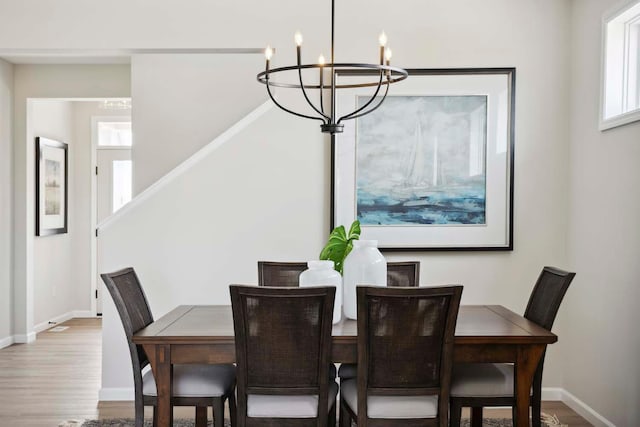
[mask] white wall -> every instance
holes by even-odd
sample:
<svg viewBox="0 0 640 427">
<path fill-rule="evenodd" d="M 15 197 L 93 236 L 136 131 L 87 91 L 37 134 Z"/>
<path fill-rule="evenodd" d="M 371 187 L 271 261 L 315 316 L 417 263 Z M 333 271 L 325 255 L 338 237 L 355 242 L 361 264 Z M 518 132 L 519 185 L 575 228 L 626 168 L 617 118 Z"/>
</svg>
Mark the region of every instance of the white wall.
<svg viewBox="0 0 640 427">
<path fill-rule="evenodd" d="M 12 174 L 12 124 L 13 112 L 12 108 L 13 102 L 13 66 L 0 59 L 0 348 L 11 344 L 13 332 L 12 321 L 13 310 L 12 305 L 12 261 L 11 248 L 13 235 L 12 226 L 13 195 Z"/>
<path fill-rule="evenodd" d="M 637 306 L 640 299 L 640 263 L 640 234 L 637 223 L 640 216 L 640 170 L 637 164 L 640 157 L 640 122 L 602 132 L 598 131 L 600 72 L 600 24 L 603 13 L 617 4 L 617 0 L 582 0 L 573 2 L 572 21 L 572 52 L 570 168 L 569 249 L 571 267 L 578 273 L 564 307 L 563 322 L 570 327 L 562 338 L 566 344 L 562 353 L 565 388 L 618 426 L 640 426 L 640 335 L 638 331 L 640 316 Z"/>
<path fill-rule="evenodd" d="M 135 138 L 132 156 L 134 163 L 142 166 L 134 169 L 134 194 L 138 193 L 153 183 L 254 108 L 266 98 L 264 88 L 254 83 L 255 71 L 263 61 L 263 55 L 233 54 L 205 54 L 191 55 L 180 54 L 176 55 L 137 55 L 132 58 L 132 97 L 135 101 L 133 128 Z"/>
<path fill-rule="evenodd" d="M 74 281 L 73 272 L 75 260 L 72 251 L 73 241 L 77 235 L 77 231 L 75 227 L 75 210 L 70 209 L 68 213 L 68 233 L 49 236 L 38 236 L 34 238 L 33 254 L 34 276 L 34 325 L 46 326 L 47 322 L 73 310 L 76 291 L 73 285 Z M 45 137 L 67 143 L 69 160 L 68 169 L 68 199 L 69 207 L 74 207 L 76 198 L 75 186 L 75 141 L 73 137 L 73 125 L 72 106 L 70 102 L 62 101 L 32 101 L 28 120 L 27 137 L 35 153 L 35 137 Z"/>
<path fill-rule="evenodd" d="M 342 59 L 365 60 L 375 55 L 375 41 L 379 26 L 370 22 L 383 22 L 391 38 L 397 62 L 408 67 L 509 66 L 517 67 L 515 177 L 515 251 L 496 253 L 413 253 L 389 255 L 390 259 L 421 259 L 423 283 L 464 283 L 464 303 L 497 303 L 523 313 L 530 291 L 543 265 L 567 266 L 566 243 L 568 175 L 568 47 L 569 1 L 519 1 L 463 2 L 457 1 L 401 4 L 393 14 L 382 16 L 377 9 L 355 2 L 339 6 L 350 11 L 338 20 Z M 256 281 L 255 263 L 259 259 L 291 260 L 317 257 L 328 232 L 330 169 L 329 142 L 320 133 L 317 125 L 274 110 L 222 149 L 210 155 L 200 166 L 101 232 L 100 245 L 106 256 L 103 272 L 130 265 L 138 268 L 156 317 L 180 303 L 227 303 L 228 283 Z M 103 387 L 110 390 L 130 386 L 130 376 L 119 369 L 128 361 L 117 316 L 112 306 L 104 308 Z M 563 379 L 559 356 L 564 345 L 561 320 L 557 325 L 562 339 L 548 351 L 545 379 L 546 387 L 561 387 Z M 145 123 L 140 116 L 134 126 L 157 126 L 157 132 L 169 132 L 175 124 L 168 122 Z M 146 167 L 151 158 L 138 160 L 137 168 Z M 361 45 L 372 46 L 370 55 L 365 55 Z M 349 16 L 360 16 L 358 23 L 347 22 Z M 305 43 L 313 38 L 305 28 Z M 176 108 L 191 109 L 190 101 Z M 277 231 L 296 230 L 291 236 Z M 144 102 L 138 95 L 133 104 Z M 247 25 L 246 32 L 258 31 Z"/>
<path fill-rule="evenodd" d="M 28 341 L 34 339 L 34 266 L 33 262 L 34 246 L 34 194 L 35 190 L 33 143 L 28 134 L 27 110 L 32 104 L 28 99 L 41 98 L 83 98 L 130 97 L 130 75 L 128 66 L 111 65 L 18 65 L 14 67 L 14 144 L 13 148 L 14 208 L 13 226 L 14 232 L 13 260 L 14 272 L 13 306 L 14 310 L 14 333 L 18 341 Z"/>
</svg>

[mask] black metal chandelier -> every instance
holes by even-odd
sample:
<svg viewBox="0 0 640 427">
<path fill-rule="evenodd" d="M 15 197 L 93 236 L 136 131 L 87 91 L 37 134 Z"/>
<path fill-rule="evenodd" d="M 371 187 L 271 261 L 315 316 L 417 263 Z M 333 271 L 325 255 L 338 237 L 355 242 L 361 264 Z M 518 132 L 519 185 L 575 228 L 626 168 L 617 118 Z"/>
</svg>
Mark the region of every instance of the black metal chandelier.
<svg viewBox="0 0 640 427">
<path fill-rule="evenodd" d="M 282 110 L 299 117 L 322 121 L 321 130 L 325 133 L 335 134 L 343 131 L 343 121 L 357 118 L 373 112 L 383 103 L 388 93 L 390 84 L 405 80 L 408 76 L 408 72 L 404 69 L 390 65 L 391 51 L 387 46 L 387 37 L 384 32 L 379 36 L 380 48 L 380 55 L 379 64 L 353 63 L 335 63 L 334 52 L 334 36 L 335 0 L 332 0 L 331 29 L 331 62 L 327 64 L 321 54 L 316 64 L 301 64 L 301 47 L 303 39 L 299 31 L 295 35 L 295 40 L 297 47 L 297 65 L 270 69 L 270 61 L 274 53 L 272 48 L 268 46 L 265 50 L 266 64 L 265 70 L 257 75 L 257 80 L 266 85 L 267 91 L 272 101 Z M 373 94 L 366 103 L 353 111 L 338 118 L 336 116 L 336 90 L 341 89 L 375 87 Z M 317 115 L 311 115 L 299 113 L 285 107 L 276 100 L 271 90 L 271 86 L 278 87 L 300 89 L 306 101 Z M 343 84 L 336 84 L 336 73 L 363 74 L 364 69 L 371 71 L 366 75 L 377 76 L 371 81 L 363 83 Z M 296 83 L 291 83 L 274 81 L 273 76 L 279 73 L 284 73 L 290 71 L 297 71 L 298 77 Z M 319 69 L 318 83 L 303 82 L 303 71 L 308 69 Z M 314 105 L 308 94 L 308 89 L 319 90 L 319 106 Z M 325 90 L 330 91 L 330 104 L 329 111 L 325 111 L 323 96 Z M 329 85 L 325 84 L 325 70 L 329 70 Z M 376 100 L 383 86 L 384 90 L 383 96 Z"/>
</svg>

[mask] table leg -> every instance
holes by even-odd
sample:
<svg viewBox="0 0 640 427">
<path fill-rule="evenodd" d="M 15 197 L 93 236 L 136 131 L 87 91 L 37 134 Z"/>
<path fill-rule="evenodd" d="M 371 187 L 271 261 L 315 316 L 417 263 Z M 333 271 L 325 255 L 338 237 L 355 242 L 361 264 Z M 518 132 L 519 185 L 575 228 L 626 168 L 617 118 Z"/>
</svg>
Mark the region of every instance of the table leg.
<svg viewBox="0 0 640 427">
<path fill-rule="evenodd" d="M 520 427 L 529 426 L 529 411 L 531 387 L 536 369 L 545 349 L 546 345 L 542 344 L 536 344 L 534 345 L 523 345 L 518 349 L 517 360 L 515 366 L 515 386 L 516 408 L 516 415 L 515 426 Z"/>
<path fill-rule="evenodd" d="M 156 410 L 158 415 L 158 427 L 171 427 L 173 424 L 173 406 L 171 402 L 172 390 L 173 367 L 171 363 L 171 345 L 157 345 L 156 349 L 155 364 L 152 363 L 152 368 L 156 384 L 157 392 L 157 406 Z"/>
</svg>

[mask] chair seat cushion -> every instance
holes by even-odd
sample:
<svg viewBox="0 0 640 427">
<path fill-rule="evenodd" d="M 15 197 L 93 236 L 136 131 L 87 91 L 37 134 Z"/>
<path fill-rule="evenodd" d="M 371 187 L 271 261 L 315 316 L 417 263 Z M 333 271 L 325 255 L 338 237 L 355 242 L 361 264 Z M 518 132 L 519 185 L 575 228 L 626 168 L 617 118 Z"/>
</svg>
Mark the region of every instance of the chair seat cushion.
<svg viewBox="0 0 640 427">
<path fill-rule="evenodd" d="M 247 397 L 247 416 L 254 418 L 317 418 L 318 400 L 318 395 L 267 395 L 249 394 Z M 328 412 L 335 403 L 338 390 L 338 385 L 332 381 L 329 384 Z"/>
<path fill-rule="evenodd" d="M 500 363 L 496 364 L 490 363 L 466 363 L 454 365 L 451 383 L 451 397 L 512 397 L 514 385 L 514 367 L 512 364 Z"/>
<path fill-rule="evenodd" d="M 228 364 L 219 364 L 215 365 L 174 365 L 173 372 L 173 397 L 219 397 L 226 394 L 231 390 L 235 382 L 235 366 Z M 157 390 L 155 381 L 151 369 L 143 375 L 143 394 L 150 396 L 157 396 Z"/>
<path fill-rule="evenodd" d="M 369 396 L 367 399 L 367 412 L 369 418 L 395 419 L 418 418 L 433 418 L 437 417 L 438 411 L 438 396 Z M 341 382 L 341 397 L 357 416 L 357 380 L 352 379 Z"/>
<path fill-rule="evenodd" d="M 355 378 L 357 377 L 357 366 L 356 364 L 346 363 L 342 363 L 338 371 L 338 376 L 343 380 Z"/>
</svg>

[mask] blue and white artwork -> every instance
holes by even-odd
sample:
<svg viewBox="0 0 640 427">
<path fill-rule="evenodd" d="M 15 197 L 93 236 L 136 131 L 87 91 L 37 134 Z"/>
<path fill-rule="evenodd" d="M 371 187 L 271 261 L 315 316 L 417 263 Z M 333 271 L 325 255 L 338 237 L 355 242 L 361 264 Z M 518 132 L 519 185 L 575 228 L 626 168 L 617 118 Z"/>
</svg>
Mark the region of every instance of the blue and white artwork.
<svg viewBox="0 0 640 427">
<path fill-rule="evenodd" d="M 457 96 L 389 96 L 376 112 L 356 119 L 356 197 L 357 217 L 363 225 L 373 226 L 450 225 L 486 225 L 486 191 L 487 97 L 481 95 Z M 358 97 L 357 103 L 362 106 L 370 98 Z"/>
</svg>

